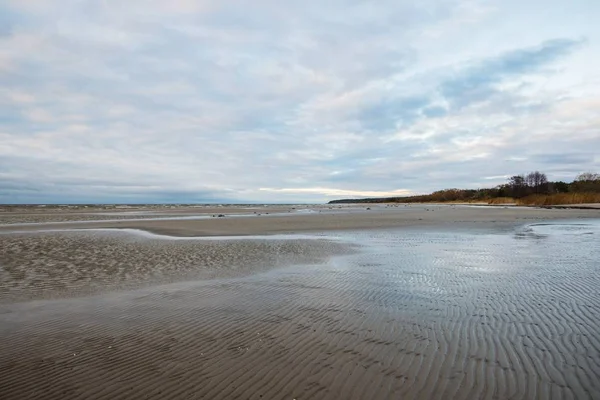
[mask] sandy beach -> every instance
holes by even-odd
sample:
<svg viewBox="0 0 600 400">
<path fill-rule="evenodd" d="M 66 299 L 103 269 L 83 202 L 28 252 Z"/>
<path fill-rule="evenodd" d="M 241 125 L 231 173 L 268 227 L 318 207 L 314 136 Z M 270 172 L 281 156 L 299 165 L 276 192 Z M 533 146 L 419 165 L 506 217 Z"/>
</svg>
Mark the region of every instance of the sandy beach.
<svg viewBox="0 0 600 400">
<path fill-rule="evenodd" d="M 64 212 L 34 213 L 33 217 L 25 213 L 15 213 L 5 212 L 0 214 L 0 233 L 52 230 L 102 228 L 139 229 L 150 232 L 178 237 L 248 235 L 309 232 L 356 229 L 373 229 L 426 226 L 446 226 L 454 228 L 481 226 L 488 226 L 496 229 L 511 228 L 517 224 L 535 221 L 571 218 L 597 218 L 600 214 L 600 209 L 558 209 L 472 205 L 364 205 L 281 206 L 242 208 L 227 207 L 219 208 L 170 210 L 161 212 L 153 208 L 137 211 L 141 214 L 96 212 L 88 213 L 82 220 L 79 212 Z"/>
<path fill-rule="evenodd" d="M 559 399 L 592 399 L 600 397 L 600 209 L 550 209 L 453 205 L 294 206 L 159 209 L 153 207 L 131 210 L 16 210 L 0 212 L 0 399 Z"/>
</svg>

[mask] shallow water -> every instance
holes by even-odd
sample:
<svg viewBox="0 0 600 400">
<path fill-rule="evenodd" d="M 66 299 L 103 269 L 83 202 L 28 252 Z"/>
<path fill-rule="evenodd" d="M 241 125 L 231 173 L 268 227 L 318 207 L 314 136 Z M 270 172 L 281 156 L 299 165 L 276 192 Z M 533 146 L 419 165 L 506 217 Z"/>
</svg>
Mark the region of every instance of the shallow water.
<svg viewBox="0 0 600 400">
<path fill-rule="evenodd" d="M 348 232 L 331 235 L 366 245 L 360 254 L 337 257 L 322 265 L 288 267 L 243 278 L 181 283 L 83 298 L 32 302 L 0 306 L 0 398 L 24 398 L 32 393 L 44 393 L 47 398 L 359 399 L 536 399 L 591 399 L 600 397 L 600 222 L 565 221 L 524 226 L 510 232 L 487 230 L 461 231 L 424 229 Z"/>
</svg>

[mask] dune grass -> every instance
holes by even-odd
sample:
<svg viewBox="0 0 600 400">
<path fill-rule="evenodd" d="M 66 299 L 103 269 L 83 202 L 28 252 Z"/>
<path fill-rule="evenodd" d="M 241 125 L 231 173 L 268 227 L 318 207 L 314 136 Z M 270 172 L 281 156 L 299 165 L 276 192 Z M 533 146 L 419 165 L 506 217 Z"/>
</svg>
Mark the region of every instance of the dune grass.
<svg viewBox="0 0 600 400">
<path fill-rule="evenodd" d="M 488 200 L 488 204 L 515 204 L 516 202 L 516 200 L 514 198 L 510 197 L 496 197 L 498 198 L 493 198 Z"/>
<path fill-rule="evenodd" d="M 600 203 L 600 193 L 560 193 L 547 195 L 542 194 L 536 195 L 532 195 L 516 200 L 517 205 L 534 205 L 538 206 L 551 205 L 562 205 L 577 204 L 596 203 Z"/>
</svg>

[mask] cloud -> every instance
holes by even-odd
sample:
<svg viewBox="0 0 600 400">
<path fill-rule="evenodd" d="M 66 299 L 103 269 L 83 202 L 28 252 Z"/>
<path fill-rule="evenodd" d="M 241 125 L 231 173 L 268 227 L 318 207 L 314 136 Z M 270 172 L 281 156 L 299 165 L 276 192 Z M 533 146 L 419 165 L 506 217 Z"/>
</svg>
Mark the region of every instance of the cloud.
<svg viewBox="0 0 600 400">
<path fill-rule="evenodd" d="M 440 86 L 441 93 L 452 106 L 460 108 L 475 102 L 485 100 L 500 90 L 496 86 L 507 80 L 515 78 L 518 82 L 530 74 L 538 72 L 549 66 L 552 62 L 562 58 L 574 50 L 582 42 L 570 39 L 553 39 L 531 48 L 513 50 L 494 58 L 484 60 L 472 66 L 467 65 L 454 76 L 442 82 Z"/>
<path fill-rule="evenodd" d="M 350 0 L 286 2 L 259 0 L 246 7 L 231 1 L 102 1 L 10 0 L 0 6 L 0 202 L 196 201 L 201 202 L 320 202 L 336 197 L 418 193 L 449 187 L 473 187 L 501 183 L 504 176 L 538 169 L 564 180 L 582 170 L 600 170 L 600 160 L 589 151 L 600 146 L 600 75 L 597 71 L 600 31 L 593 22 L 579 18 L 584 2 L 578 0 L 566 10 L 556 1 L 531 4 L 509 0 L 492 6 L 482 1 L 449 0 L 356 2 Z M 589 16 L 600 7 L 587 4 Z M 544 15 L 530 11 L 543 5 Z"/>
<path fill-rule="evenodd" d="M 587 153 L 573 153 L 569 154 L 561 153 L 556 153 L 540 154 L 532 156 L 533 159 L 542 164 L 549 165 L 583 165 L 593 163 L 596 156 L 594 152 L 585 154 Z"/>
<path fill-rule="evenodd" d="M 399 189 L 400 190 L 386 191 L 372 191 L 350 190 L 317 187 L 315 188 L 281 188 L 277 189 L 273 188 L 261 188 L 258 190 L 267 192 L 280 193 L 305 194 L 315 194 L 327 197 L 352 197 L 356 198 L 373 197 L 383 197 L 406 196 L 414 194 L 411 191 Z"/>
</svg>

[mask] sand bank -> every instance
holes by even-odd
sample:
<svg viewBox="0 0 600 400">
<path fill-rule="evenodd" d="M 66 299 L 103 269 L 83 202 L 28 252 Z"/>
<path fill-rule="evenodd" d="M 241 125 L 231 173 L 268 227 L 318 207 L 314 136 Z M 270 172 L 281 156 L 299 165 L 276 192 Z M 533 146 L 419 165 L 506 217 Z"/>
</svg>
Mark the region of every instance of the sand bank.
<svg viewBox="0 0 600 400">
<path fill-rule="evenodd" d="M 143 230 L 167 235 L 184 236 L 245 235 L 329 231 L 333 230 L 372 229 L 423 226 L 446 226 L 455 228 L 479 226 L 511 229 L 515 225 L 540 220 L 550 220 L 570 218 L 600 218 L 600 210 L 549 209 L 522 207 L 495 207 L 448 205 L 400 205 L 394 206 L 380 205 L 354 206 L 342 207 L 321 206 L 305 209 L 307 213 L 296 209 L 281 215 L 284 210 L 264 208 L 261 215 L 251 213 L 225 213 L 223 218 L 215 218 L 189 219 L 189 213 L 180 219 L 173 219 L 169 211 L 164 219 L 134 219 L 127 215 L 126 220 L 86 222 L 48 222 L 41 224 L 17 225 L 16 224 L 0 226 L 0 233 L 4 232 L 29 231 L 43 229 L 126 228 Z"/>
<path fill-rule="evenodd" d="M 94 293 L 178 281 L 222 278 L 247 275 L 286 265 L 315 263 L 322 262 L 333 255 L 351 252 L 353 246 L 331 240 L 321 240 L 308 236 L 230 237 L 226 240 L 221 240 L 217 237 L 207 238 L 185 238 L 169 237 L 137 231 L 107 229 L 103 230 L 73 230 L 45 231 L 0 235 L 0 303 L 46 298 L 55 298 L 86 295 Z"/>
<path fill-rule="evenodd" d="M 231 215 L 250 215 L 261 214 L 265 212 L 287 213 L 305 210 L 306 206 L 271 205 L 267 206 L 258 205 L 236 206 L 219 206 L 215 205 L 197 206 L 170 206 L 156 205 L 154 206 L 129 206 L 122 208 L 115 206 L 53 206 L 49 207 L 33 206 L 0 206 L 0 224 L 12 224 L 80 221 L 115 220 L 140 219 L 169 218 L 177 217 L 181 218 L 198 217 L 204 217 L 209 218 L 224 213 Z"/>
</svg>

